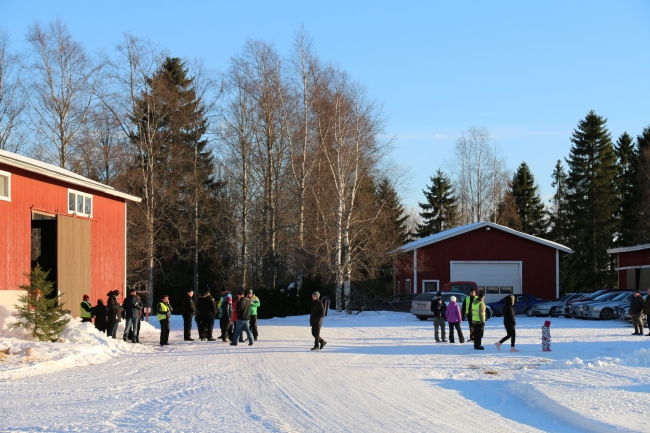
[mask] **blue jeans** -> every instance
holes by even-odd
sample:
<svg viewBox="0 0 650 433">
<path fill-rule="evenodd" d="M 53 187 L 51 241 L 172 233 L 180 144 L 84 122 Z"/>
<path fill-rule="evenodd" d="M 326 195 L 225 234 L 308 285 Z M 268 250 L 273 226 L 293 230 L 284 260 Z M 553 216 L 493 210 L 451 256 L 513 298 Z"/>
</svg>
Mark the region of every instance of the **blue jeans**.
<svg viewBox="0 0 650 433">
<path fill-rule="evenodd" d="M 238 319 L 236 322 L 236 330 L 235 335 L 233 341 L 235 343 L 237 343 L 242 333 L 242 330 L 245 329 L 248 336 L 249 342 L 253 342 L 253 336 L 250 330 L 249 325 L 249 320 L 244 320 Z"/>
<path fill-rule="evenodd" d="M 133 337 L 132 341 L 134 342 L 138 340 L 139 323 L 140 319 L 139 317 L 133 317 L 131 318 L 126 318 L 125 326 L 125 330 L 123 335 L 123 339 L 126 341 L 128 337 L 128 336 L 132 326 L 133 328 Z"/>
</svg>

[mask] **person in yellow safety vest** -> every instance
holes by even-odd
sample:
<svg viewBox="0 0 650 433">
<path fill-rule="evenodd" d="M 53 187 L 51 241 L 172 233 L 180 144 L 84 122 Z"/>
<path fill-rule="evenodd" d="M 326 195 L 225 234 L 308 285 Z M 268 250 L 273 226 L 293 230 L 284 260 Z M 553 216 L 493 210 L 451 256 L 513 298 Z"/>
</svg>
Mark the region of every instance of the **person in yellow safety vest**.
<svg viewBox="0 0 650 433">
<path fill-rule="evenodd" d="M 81 307 L 81 312 L 80 317 L 82 318 L 82 322 L 92 322 L 93 315 L 92 306 L 90 302 L 90 297 L 86 294 L 83 295 L 83 300 L 80 305 Z"/>
<path fill-rule="evenodd" d="M 474 336 L 475 330 L 472 322 L 471 311 L 472 305 L 476 298 L 476 293 L 474 288 L 471 288 L 469 294 L 463 301 L 461 308 L 462 320 L 467 319 L 469 327 L 469 342 L 474 342 Z"/>
<path fill-rule="evenodd" d="M 484 348 L 481 344 L 484 331 L 485 319 L 485 305 L 484 301 L 485 295 L 480 291 L 478 296 L 472 304 L 472 315 L 471 319 L 474 326 L 474 350 L 484 350 Z"/>
<path fill-rule="evenodd" d="M 170 321 L 171 313 L 173 310 L 169 302 L 169 296 L 164 294 L 159 304 L 158 302 L 157 311 L 157 317 L 160 322 L 161 333 L 160 336 L 160 346 L 164 346 L 168 345 L 168 341 L 170 330 Z"/>
</svg>

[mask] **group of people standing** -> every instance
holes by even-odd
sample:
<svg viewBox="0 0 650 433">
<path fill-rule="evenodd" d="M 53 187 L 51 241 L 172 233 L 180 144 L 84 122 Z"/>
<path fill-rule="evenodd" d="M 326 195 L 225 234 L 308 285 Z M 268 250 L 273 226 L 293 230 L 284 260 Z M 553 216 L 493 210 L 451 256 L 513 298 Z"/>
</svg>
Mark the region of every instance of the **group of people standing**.
<svg viewBox="0 0 650 433">
<path fill-rule="evenodd" d="M 461 344 L 465 342 L 464 336 L 461 327 L 461 322 L 467 320 L 469 327 L 469 342 L 473 342 L 475 350 L 484 350 L 482 343 L 486 318 L 485 296 L 483 292 L 476 293 L 475 289 L 471 289 L 469 295 L 464 298 L 461 307 L 457 304 L 455 296 L 451 296 L 448 306 L 443 300 L 441 292 L 436 292 L 436 298 L 431 303 L 431 310 L 433 314 L 435 337 L 436 342 L 446 342 L 446 323 L 449 327 L 449 343 L 455 343 L 454 330 L 458 335 L 458 339 Z M 519 352 L 515 347 L 515 329 L 516 323 L 513 305 L 515 297 L 511 296 L 506 299 L 503 314 L 507 335 L 495 344 L 498 350 L 505 341 L 511 340 L 511 352 Z"/>
<path fill-rule="evenodd" d="M 252 289 L 239 291 L 234 299 L 227 289 L 222 288 L 219 301 L 214 300 L 208 288 L 194 303 L 194 290 L 188 290 L 184 298 L 181 311 L 184 322 L 184 341 L 195 341 L 191 338 L 192 320 L 193 316 L 197 325 L 200 341 L 216 341 L 213 335 L 215 322 L 218 318 L 221 333 L 219 337 L 224 343 L 230 341 L 231 346 L 236 346 L 240 342 L 248 341 L 250 346 L 258 339 L 257 310 L 260 306 L 260 300 L 254 293 Z M 168 301 L 168 296 L 163 296 L 162 300 L 158 305 L 158 315 L 161 325 L 161 346 L 168 344 L 169 326 L 169 315 L 171 308 Z M 242 334 L 245 330 L 248 337 L 245 341 Z"/>
<path fill-rule="evenodd" d="M 93 317 L 95 327 L 101 332 L 106 332 L 109 337 L 116 338 L 118 325 L 124 317 L 126 321 L 125 330 L 123 336 L 124 341 L 130 340 L 135 344 L 139 343 L 139 339 L 140 323 L 142 315 L 143 305 L 137 294 L 136 289 L 131 289 L 122 304 L 119 303 L 118 298 L 120 292 L 116 290 L 107 293 L 107 305 L 105 305 L 102 299 L 98 299 L 96 306 L 91 306 L 90 298 L 87 294 L 83 296 L 83 300 L 80 305 L 82 322 L 93 322 Z"/>
</svg>

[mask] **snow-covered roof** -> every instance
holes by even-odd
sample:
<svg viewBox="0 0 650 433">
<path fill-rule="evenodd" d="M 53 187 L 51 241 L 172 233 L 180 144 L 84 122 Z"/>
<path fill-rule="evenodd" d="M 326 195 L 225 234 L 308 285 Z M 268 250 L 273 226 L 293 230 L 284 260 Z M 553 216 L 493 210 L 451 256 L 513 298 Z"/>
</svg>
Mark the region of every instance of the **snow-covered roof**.
<svg viewBox="0 0 650 433">
<path fill-rule="evenodd" d="M 573 250 L 563 245 L 518 231 L 492 222 L 483 221 L 457 227 L 414 241 L 394 250 L 389 253 L 404 252 L 410 251 L 465 233 L 484 227 L 489 227 L 507 232 L 531 241 L 536 242 L 567 253 L 573 253 Z"/>
<path fill-rule="evenodd" d="M 608 254 L 612 254 L 630 252 L 648 249 L 650 249 L 650 244 L 642 244 L 644 245 L 639 245 L 628 247 L 622 247 L 610 249 L 606 250 Z"/>
<path fill-rule="evenodd" d="M 141 198 L 118 191 L 112 187 L 90 179 L 65 169 L 27 157 L 6 151 L 0 149 L 0 162 L 5 164 L 66 182 L 72 184 L 103 192 L 103 193 L 137 202 L 141 202 Z"/>
</svg>

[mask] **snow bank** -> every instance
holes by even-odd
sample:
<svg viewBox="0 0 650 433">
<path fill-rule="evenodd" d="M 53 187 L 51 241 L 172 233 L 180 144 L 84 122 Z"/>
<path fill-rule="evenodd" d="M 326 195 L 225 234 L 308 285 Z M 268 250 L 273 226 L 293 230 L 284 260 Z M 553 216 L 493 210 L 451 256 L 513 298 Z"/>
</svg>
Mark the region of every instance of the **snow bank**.
<svg viewBox="0 0 650 433">
<path fill-rule="evenodd" d="M 96 330 L 92 323 L 82 323 L 74 319 L 71 320 L 61 335 L 60 341 L 56 343 L 35 341 L 27 330 L 23 328 L 11 328 L 17 322 L 12 311 L 0 305 L 0 380 L 16 379 L 24 377 L 47 373 L 71 367 L 102 363 L 114 358 L 130 353 L 152 352 L 151 346 L 135 345 L 123 342 L 120 338 L 115 340 Z M 141 329 L 144 336 L 158 332 L 150 325 L 143 321 Z"/>
<path fill-rule="evenodd" d="M 592 368 L 617 365 L 630 366 L 650 366 L 650 350 L 641 348 L 629 354 L 622 354 L 620 358 L 606 357 L 600 357 L 586 361 L 576 357 L 571 360 L 557 360 L 540 367 L 540 369 L 571 369 Z"/>
</svg>

